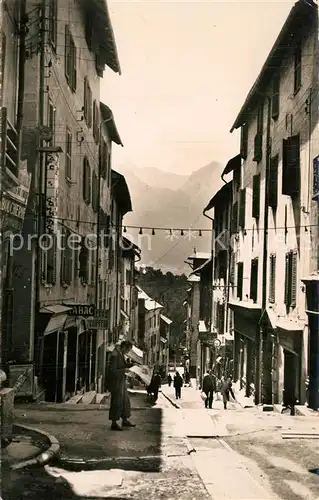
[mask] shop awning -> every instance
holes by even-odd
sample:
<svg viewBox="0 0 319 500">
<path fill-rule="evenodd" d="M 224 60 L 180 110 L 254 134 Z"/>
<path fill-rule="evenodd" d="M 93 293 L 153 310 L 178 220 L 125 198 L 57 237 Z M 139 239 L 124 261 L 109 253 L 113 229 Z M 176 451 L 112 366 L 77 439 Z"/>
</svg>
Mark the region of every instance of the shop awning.
<svg viewBox="0 0 319 500">
<path fill-rule="evenodd" d="M 191 276 L 195 274 L 197 274 L 201 271 L 205 269 L 206 267 L 212 263 L 212 257 L 211 257 L 208 259 L 201 265 L 193 271 L 190 275 Z"/>
<path fill-rule="evenodd" d="M 64 327 L 66 330 L 72 327 L 78 326 L 77 325 L 76 316 L 68 316 L 65 323 Z"/>
<path fill-rule="evenodd" d="M 241 161 L 242 159 L 241 154 L 239 154 L 229 160 L 226 166 L 223 171 L 222 176 L 222 177 L 228 174 L 234 170 L 235 170 L 241 166 Z"/>
<path fill-rule="evenodd" d="M 167 342 L 167 339 L 166 339 L 162 337 L 160 337 L 160 341 L 164 344 L 168 343 Z"/>
<path fill-rule="evenodd" d="M 247 311 L 251 311 L 259 313 L 261 312 L 261 308 L 260 304 L 248 301 L 230 300 L 228 303 L 228 307 L 234 310 L 243 311 L 243 312 Z"/>
<path fill-rule="evenodd" d="M 67 319 L 68 319 L 68 314 L 71 308 L 66 306 L 61 305 L 57 304 L 59 305 L 46 306 L 40 309 L 40 314 L 48 314 L 52 315 L 43 333 L 43 337 L 47 335 L 60 330 L 63 329 Z"/>
</svg>

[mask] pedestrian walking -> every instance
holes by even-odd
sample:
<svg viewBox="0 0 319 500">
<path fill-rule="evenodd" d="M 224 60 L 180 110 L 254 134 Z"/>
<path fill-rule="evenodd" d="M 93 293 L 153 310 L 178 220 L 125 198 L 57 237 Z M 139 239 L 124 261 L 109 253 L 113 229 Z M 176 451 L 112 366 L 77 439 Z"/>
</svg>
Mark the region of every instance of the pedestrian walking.
<svg viewBox="0 0 319 500">
<path fill-rule="evenodd" d="M 112 422 L 111 429 L 118 431 L 122 430 L 122 427 L 135 427 L 135 425 L 129 421 L 131 414 L 131 409 L 130 400 L 126 385 L 126 381 L 125 370 L 130 366 L 125 362 L 125 357 L 132 347 L 132 343 L 129 341 L 123 341 L 120 345 L 115 347 L 110 357 L 109 375 L 110 379 L 110 386 L 111 398 L 109 414 L 109 418 Z M 118 423 L 122 419 L 122 426 Z"/>
<path fill-rule="evenodd" d="M 172 383 L 172 378 L 170 374 L 169 373 L 167 378 L 168 384 L 169 388 L 170 387 Z"/>
<path fill-rule="evenodd" d="M 205 407 L 210 409 L 212 408 L 214 393 L 216 390 L 216 379 L 214 375 L 213 375 L 211 371 L 207 371 L 207 372 L 204 377 L 203 381 L 203 385 L 202 389 L 205 394 L 206 394 Z"/>
<path fill-rule="evenodd" d="M 153 401 L 156 402 L 158 398 L 159 388 L 160 390 L 161 384 L 161 377 L 159 373 L 157 372 L 153 374 L 151 382 L 147 390 L 148 394 L 152 396 L 153 396 Z"/>
<path fill-rule="evenodd" d="M 174 377 L 174 381 L 173 383 L 175 390 L 175 395 L 176 399 L 180 399 L 181 397 L 181 389 L 183 385 L 183 380 L 181 376 L 178 371 L 177 371 Z"/>
<path fill-rule="evenodd" d="M 224 409 L 227 409 L 227 404 L 229 401 L 229 395 L 231 395 L 234 400 L 236 400 L 232 387 L 232 381 L 230 377 L 224 376 L 222 382 L 222 386 L 221 391 L 223 399 Z"/>
</svg>

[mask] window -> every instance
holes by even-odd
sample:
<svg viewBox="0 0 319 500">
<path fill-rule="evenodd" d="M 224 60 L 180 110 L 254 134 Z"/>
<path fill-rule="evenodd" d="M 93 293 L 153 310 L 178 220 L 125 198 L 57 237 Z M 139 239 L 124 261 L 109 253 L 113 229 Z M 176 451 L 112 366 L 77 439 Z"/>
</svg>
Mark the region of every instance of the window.
<svg viewBox="0 0 319 500">
<path fill-rule="evenodd" d="M 107 178 L 107 168 L 108 154 L 108 150 L 106 141 L 104 139 L 101 141 L 100 152 L 100 174 L 102 178 L 106 180 Z"/>
<path fill-rule="evenodd" d="M 294 92 L 297 93 L 301 86 L 301 74 L 302 54 L 301 43 L 300 40 L 295 48 L 294 57 Z"/>
<path fill-rule="evenodd" d="M 47 125 L 52 133 L 53 137 L 52 141 L 50 141 L 51 145 L 55 144 L 54 143 L 54 138 L 56 126 L 56 109 L 52 101 L 49 98 L 48 105 Z"/>
<path fill-rule="evenodd" d="M 128 268 L 126 271 L 126 284 L 131 285 L 131 272 Z"/>
<path fill-rule="evenodd" d="M 313 186 L 312 195 L 314 200 L 319 200 L 319 156 L 317 156 L 313 161 Z"/>
<path fill-rule="evenodd" d="M 252 259 L 251 264 L 250 288 L 250 299 L 252 299 L 255 303 L 257 302 L 258 292 L 258 258 L 254 258 L 256 259 Z"/>
<path fill-rule="evenodd" d="M 231 226 L 231 230 L 232 234 L 237 233 L 238 231 L 238 202 L 237 202 L 233 205 L 232 210 L 232 215 Z"/>
<path fill-rule="evenodd" d="M 90 255 L 90 284 L 91 286 L 95 285 L 96 279 L 96 252 L 95 245 L 91 243 L 91 247 L 89 251 Z"/>
<path fill-rule="evenodd" d="M 248 150 L 248 126 L 249 125 L 245 124 L 241 127 L 241 142 L 240 153 L 242 158 L 245 159 L 247 158 Z"/>
<path fill-rule="evenodd" d="M 253 160 L 257 162 L 260 162 L 262 158 L 262 149 L 263 127 L 263 103 L 261 103 L 258 108 L 257 115 L 257 132 L 254 141 L 254 155 Z"/>
<path fill-rule="evenodd" d="M 95 101 L 94 99 L 93 108 L 93 136 L 96 143 L 97 145 L 99 142 L 99 110 L 96 99 Z"/>
<path fill-rule="evenodd" d="M 271 253 L 270 258 L 269 281 L 269 302 L 271 303 L 275 303 L 276 275 L 276 255 Z"/>
<path fill-rule="evenodd" d="M 239 222 L 238 220 L 239 226 L 243 229 L 245 226 L 245 217 L 246 197 L 246 189 L 242 189 L 240 190 L 239 207 Z"/>
<path fill-rule="evenodd" d="M 83 161 L 83 200 L 88 204 L 90 204 L 91 200 L 91 170 L 89 162 L 86 156 Z"/>
<path fill-rule="evenodd" d="M 241 185 L 241 166 L 235 168 L 233 175 L 234 182 L 235 188 L 236 192 L 237 191 L 240 189 Z"/>
<path fill-rule="evenodd" d="M 258 174 L 253 176 L 253 183 L 252 204 L 252 217 L 256 219 L 259 219 L 260 215 L 260 174 Z"/>
<path fill-rule="evenodd" d="M 68 25 L 66 25 L 65 28 L 65 73 L 66 79 L 70 88 L 74 93 L 76 90 L 77 77 L 76 64 L 76 58 L 77 60 L 76 51 L 76 47 Z"/>
<path fill-rule="evenodd" d="M 227 268 L 227 250 L 221 250 L 218 255 L 219 265 L 219 271 L 218 275 L 219 279 L 221 279 L 226 280 Z"/>
<path fill-rule="evenodd" d="M 220 335 L 224 335 L 225 315 L 225 308 L 223 304 L 224 303 L 218 303 L 217 306 L 217 326 L 218 332 Z"/>
<path fill-rule="evenodd" d="M 87 77 L 85 77 L 84 80 L 84 103 L 83 108 L 84 118 L 89 129 L 92 125 L 92 93 Z"/>
<path fill-rule="evenodd" d="M 283 160 L 282 183 L 282 194 L 292 196 L 298 193 L 300 189 L 300 139 L 299 134 L 295 136 L 290 136 L 287 140 L 283 140 Z"/>
<path fill-rule="evenodd" d="M 95 64 L 97 75 L 102 78 L 103 77 L 103 73 L 105 68 L 105 64 L 104 59 L 102 54 L 96 54 L 95 59 Z"/>
<path fill-rule="evenodd" d="M 277 208 L 278 198 L 278 169 L 279 157 L 277 154 L 276 156 L 271 158 L 270 164 L 269 185 L 269 197 L 268 202 L 269 206 L 275 209 Z"/>
<path fill-rule="evenodd" d="M 54 49 L 56 49 L 57 41 L 57 22 L 58 4 L 57 6 L 58 0 L 49 0 L 49 25 L 48 36 L 49 42 Z"/>
<path fill-rule="evenodd" d="M 84 236 L 82 239 L 81 246 L 79 254 L 79 277 L 80 277 L 83 284 L 87 283 L 88 282 L 89 260 L 89 251 L 86 239 Z"/>
<path fill-rule="evenodd" d="M 70 244 L 70 240 L 71 232 L 66 228 L 62 228 L 62 239 L 61 244 L 62 242 L 61 255 L 61 271 L 60 280 L 62 286 L 69 286 L 72 282 L 73 256 L 73 252 Z"/>
<path fill-rule="evenodd" d="M 243 297 L 243 266 L 244 266 L 243 262 L 239 262 L 237 265 L 237 299 L 238 297 L 241 301 Z"/>
<path fill-rule="evenodd" d="M 99 187 L 98 178 L 95 172 L 93 172 L 92 177 L 92 207 L 95 212 L 97 212 L 99 208 Z"/>
<path fill-rule="evenodd" d="M 41 253 L 41 280 L 43 284 L 48 284 L 53 285 L 56 283 L 57 261 L 57 239 L 55 234 L 50 234 L 43 239 Z"/>
<path fill-rule="evenodd" d="M 71 132 L 69 128 L 67 128 L 66 131 L 66 144 L 65 165 L 65 175 L 66 179 L 70 181 L 72 177 L 72 136 Z"/>
<path fill-rule="evenodd" d="M 296 307 L 297 283 L 297 264 L 298 252 L 295 250 L 286 253 L 285 260 L 285 294 L 284 301 L 287 307 L 288 308 L 292 308 Z"/>
<path fill-rule="evenodd" d="M 273 119 L 277 119 L 279 115 L 280 97 L 280 74 L 278 73 L 274 78 L 273 82 L 272 91 L 272 104 L 271 102 L 272 110 L 272 117 Z"/>
</svg>

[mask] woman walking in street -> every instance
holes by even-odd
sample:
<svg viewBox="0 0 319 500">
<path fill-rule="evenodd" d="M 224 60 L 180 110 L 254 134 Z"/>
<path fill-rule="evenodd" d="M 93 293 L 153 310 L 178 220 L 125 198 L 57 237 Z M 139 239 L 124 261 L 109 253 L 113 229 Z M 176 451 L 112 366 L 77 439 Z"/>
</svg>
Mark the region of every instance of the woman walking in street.
<svg viewBox="0 0 319 500">
<path fill-rule="evenodd" d="M 167 378 L 168 384 L 169 388 L 170 387 L 172 382 L 172 378 L 170 374 L 169 373 Z"/>
</svg>

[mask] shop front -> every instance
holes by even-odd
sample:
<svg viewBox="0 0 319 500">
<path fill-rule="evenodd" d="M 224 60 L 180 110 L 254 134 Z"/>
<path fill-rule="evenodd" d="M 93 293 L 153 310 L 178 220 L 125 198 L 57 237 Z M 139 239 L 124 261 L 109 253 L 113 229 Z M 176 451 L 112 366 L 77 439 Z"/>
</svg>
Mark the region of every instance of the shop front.
<svg viewBox="0 0 319 500">
<path fill-rule="evenodd" d="M 234 382 L 239 382 L 240 389 L 244 389 L 247 397 L 251 396 L 256 383 L 256 360 L 257 350 L 256 341 L 259 330 L 259 322 L 261 310 L 256 304 L 248 303 L 243 306 L 241 303 L 233 302 L 229 302 L 228 306 L 234 311 L 234 317 L 233 366 L 233 378 Z"/>
<path fill-rule="evenodd" d="M 318 274 L 302 280 L 306 286 L 307 307 L 308 323 L 308 368 L 309 379 L 308 396 L 308 406 L 314 410 L 319 410 L 319 277 Z"/>
</svg>

